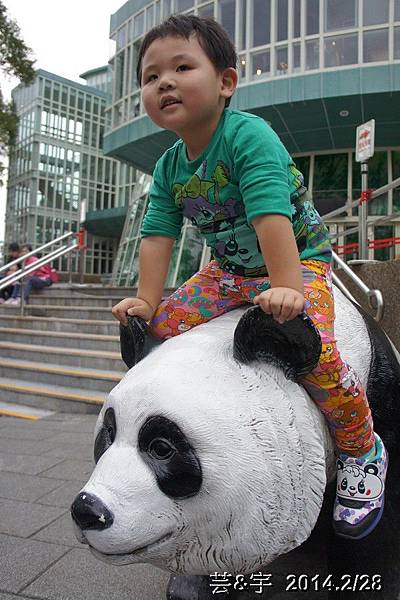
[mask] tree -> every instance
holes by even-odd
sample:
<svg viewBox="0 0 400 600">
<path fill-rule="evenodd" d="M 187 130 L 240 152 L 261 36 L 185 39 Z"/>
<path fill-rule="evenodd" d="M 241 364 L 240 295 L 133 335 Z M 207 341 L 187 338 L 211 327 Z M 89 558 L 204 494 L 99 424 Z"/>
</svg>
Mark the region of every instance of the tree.
<svg viewBox="0 0 400 600">
<path fill-rule="evenodd" d="M 16 22 L 7 15 L 7 10 L 2 1 L 0 0 L 0 69 L 8 75 L 15 76 L 24 84 L 32 83 L 35 78 L 34 61 L 31 56 L 32 51 L 25 43 L 21 37 L 19 28 Z M 16 137 L 18 121 L 13 102 L 5 102 L 0 88 L 0 185 L 2 185 L 2 178 L 4 171 L 4 167 L 2 159 L 12 147 Z"/>
</svg>

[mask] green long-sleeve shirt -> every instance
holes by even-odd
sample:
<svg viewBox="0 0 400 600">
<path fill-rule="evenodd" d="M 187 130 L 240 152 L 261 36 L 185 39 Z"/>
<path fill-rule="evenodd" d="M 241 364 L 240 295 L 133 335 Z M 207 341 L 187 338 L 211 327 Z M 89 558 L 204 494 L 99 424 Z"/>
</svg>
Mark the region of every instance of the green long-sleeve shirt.
<svg viewBox="0 0 400 600">
<path fill-rule="evenodd" d="M 155 167 L 151 189 L 149 206 L 141 230 L 141 236 L 162 236 L 178 238 L 184 217 L 188 218 L 202 233 L 215 258 L 224 270 L 243 276 L 259 276 L 267 274 L 262 254 L 252 222 L 256 216 L 268 214 L 282 214 L 291 220 L 301 260 L 310 259 L 331 262 L 331 246 L 328 232 L 308 196 L 303 177 L 277 135 L 263 119 L 249 113 L 225 108 L 211 141 L 201 155 L 193 161 L 188 160 L 184 142 L 179 140 L 161 156 Z"/>
</svg>

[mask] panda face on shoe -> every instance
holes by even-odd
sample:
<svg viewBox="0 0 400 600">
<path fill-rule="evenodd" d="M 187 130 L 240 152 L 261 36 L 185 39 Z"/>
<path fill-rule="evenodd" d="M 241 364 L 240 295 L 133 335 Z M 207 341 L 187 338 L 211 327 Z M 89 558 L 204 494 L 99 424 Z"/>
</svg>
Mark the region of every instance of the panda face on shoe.
<svg viewBox="0 0 400 600">
<path fill-rule="evenodd" d="M 340 498 L 352 500 L 367 501 L 373 500 L 377 498 L 381 495 L 383 487 L 382 481 L 378 476 L 378 467 L 372 463 L 368 464 L 363 467 L 355 464 L 349 465 L 345 465 L 342 461 L 338 460 L 337 494 Z"/>
<path fill-rule="evenodd" d="M 234 360 L 232 347 L 233 331 L 243 311 L 233 311 L 216 320 L 167 341 L 137 364 L 112 391 L 99 416 L 94 434 L 96 467 L 74 504 L 72 514 L 79 526 L 78 539 L 88 544 L 98 558 L 117 564 L 148 562 L 174 573 L 206 574 L 215 571 L 252 572 L 303 542 L 309 535 L 316 522 L 322 503 L 326 480 L 325 456 L 329 448 L 333 459 L 330 438 L 321 414 L 297 384 L 287 380 L 279 369 L 259 363 L 244 365 Z M 312 461 L 313 469 L 301 468 L 305 461 Z"/>
</svg>

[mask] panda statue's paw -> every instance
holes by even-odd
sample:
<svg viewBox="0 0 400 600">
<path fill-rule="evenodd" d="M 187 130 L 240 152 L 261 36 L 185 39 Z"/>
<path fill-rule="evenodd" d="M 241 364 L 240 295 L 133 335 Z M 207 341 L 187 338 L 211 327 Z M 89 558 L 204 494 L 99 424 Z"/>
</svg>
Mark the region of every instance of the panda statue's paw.
<svg viewBox="0 0 400 600">
<path fill-rule="evenodd" d="M 151 350 L 162 343 L 162 341 L 154 337 L 150 331 L 150 327 L 142 317 L 134 317 L 128 316 L 128 326 L 120 325 L 120 339 L 121 355 L 126 365 L 131 368 L 144 358 Z"/>
</svg>

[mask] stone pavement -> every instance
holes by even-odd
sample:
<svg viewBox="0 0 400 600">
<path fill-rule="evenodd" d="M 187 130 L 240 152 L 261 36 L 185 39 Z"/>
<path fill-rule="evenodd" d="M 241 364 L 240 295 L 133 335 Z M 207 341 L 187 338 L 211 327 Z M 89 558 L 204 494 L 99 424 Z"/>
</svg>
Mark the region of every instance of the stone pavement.
<svg viewBox="0 0 400 600">
<path fill-rule="evenodd" d="M 49 600 L 165 600 L 165 588 L 170 575 L 150 565 L 110 566 L 93 558 L 88 548 L 77 542 L 73 533 L 69 509 L 72 500 L 86 482 L 93 468 L 93 445 L 92 436 L 97 416 L 58 413 L 43 419 L 32 421 L 0 416 L 0 600 L 32 599 Z"/>
</svg>

